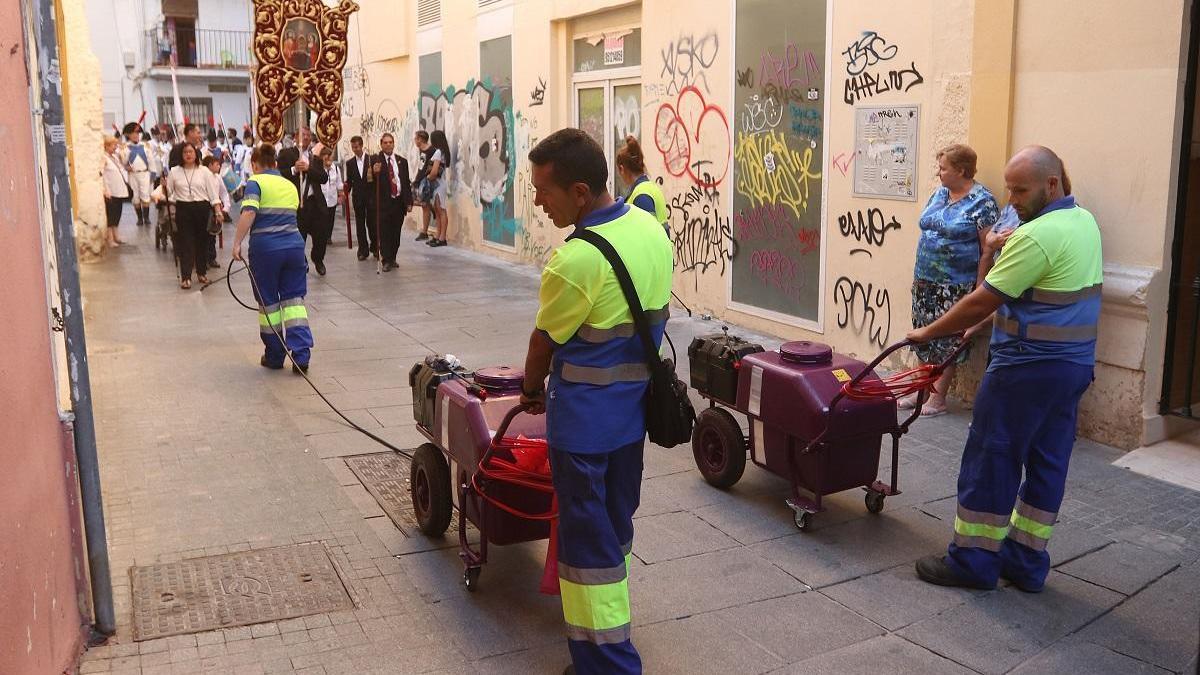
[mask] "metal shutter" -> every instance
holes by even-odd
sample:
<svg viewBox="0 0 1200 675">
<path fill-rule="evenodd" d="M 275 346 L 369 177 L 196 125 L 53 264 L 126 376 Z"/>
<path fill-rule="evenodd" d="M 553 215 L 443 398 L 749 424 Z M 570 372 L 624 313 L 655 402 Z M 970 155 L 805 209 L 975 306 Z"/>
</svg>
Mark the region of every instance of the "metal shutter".
<svg viewBox="0 0 1200 675">
<path fill-rule="evenodd" d="M 423 27 L 435 24 L 441 21 L 441 0 L 417 0 L 417 27 Z"/>
</svg>

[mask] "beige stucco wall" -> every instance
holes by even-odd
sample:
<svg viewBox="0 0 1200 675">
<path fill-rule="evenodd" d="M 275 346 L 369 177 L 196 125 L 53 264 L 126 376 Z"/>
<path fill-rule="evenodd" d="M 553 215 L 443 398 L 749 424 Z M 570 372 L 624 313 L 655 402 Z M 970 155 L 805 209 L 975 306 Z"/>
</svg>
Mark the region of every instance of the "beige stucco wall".
<svg viewBox="0 0 1200 675">
<path fill-rule="evenodd" d="M 934 154 L 951 142 L 972 142 L 982 150 L 979 177 L 1003 203 L 1002 167 L 1011 151 L 1035 141 L 1056 148 L 1068 163 L 1078 199 L 1096 214 L 1104 233 L 1108 274 L 1097 380 L 1083 404 L 1082 433 L 1126 448 L 1140 444 L 1155 417 L 1161 367 L 1172 208 L 1172 160 L 1179 75 L 1182 0 L 1150 4 L 1081 0 L 1050 3 L 1009 0 L 906 0 L 883 7 L 867 0 L 829 2 L 823 93 L 823 163 L 811 168 L 809 209 L 820 209 L 820 249 L 798 263 L 821 266 L 818 321 L 800 321 L 731 304 L 730 277 L 737 245 L 732 202 L 738 189 L 731 164 L 738 139 L 733 2 L 709 2 L 701 12 L 688 0 L 645 0 L 641 4 L 599 0 L 516 0 L 508 11 L 513 39 L 513 104 L 510 121 L 516 240 L 512 249 L 483 242 L 483 212 L 477 185 L 452 188 L 450 241 L 510 260 L 540 264 L 563 238 L 531 204 L 526 154 L 539 137 L 573 122 L 572 35 L 641 21 L 641 137 L 651 177 L 661 177 L 667 200 L 700 200 L 716 238 L 704 244 L 718 251 L 712 264 L 677 265 L 675 291 L 694 310 L 787 338 L 821 340 L 846 353 L 869 358 L 910 329 L 910 289 L 920 210 L 935 185 Z M 908 90 L 879 93 L 859 105 L 920 105 L 921 120 L 916 200 L 904 202 L 852 196 L 854 106 L 842 101 L 848 65 L 843 50 L 871 30 L 897 49 L 894 63 L 915 64 L 924 81 Z M 351 67 L 355 66 L 357 30 L 370 42 L 388 40 L 389 46 L 364 49 L 370 91 L 347 107 L 346 138 L 365 129 L 369 147 L 376 147 L 380 129 L 394 129 L 403 149 L 421 122 L 417 108 L 418 56 L 438 43 L 429 31 L 416 32 L 411 1 L 385 7 L 367 2 L 351 28 Z M 703 190 L 686 176 L 673 177 L 654 142 L 655 117 L 662 105 L 678 103 L 664 58 L 681 39 L 708 40 L 701 104 L 718 110 L 728 123 L 729 133 L 695 134 L 690 155 L 730 171 Z M 446 2 L 442 27 L 443 85 L 461 89 L 479 77 L 478 44 L 495 25 L 495 14 L 481 19 L 475 3 Z M 840 229 L 837 217 L 875 209 L 900 225 L 870 245 Z M 473 156 L 470 102 L 454 113 L 452 144 L 460 158 Z M 699 207 L 671 210 L 677 255 L 684 247 Z M 962 373 L 959 391 L 969 399 L 982 370 L 982 347 Z M 535 105 L 531 92 L 545 83 L 544 105 Z M 1127 141 L 1129 127 L 1137 128 L 1136 142 Z"/>
<path fill-rule="evenodd" d="M 63 16 L 63 29 L 60 33 L 64 40 L 61 50 L 65 56 L 62 69 L 67 85 L 64 90 L 69 127 L 68 142 L 68 159 L 71 171 L 73 204 L 75 209 L 75 234 L 80 260 L 92 261 L 105 253 L 103 244 L 105 216 L 100 170 L 103 160 L 102 137 L 107 132 L 103 129 L 102 88 L 99 62 L 91 48 L 84 0 L 61 0 L 57 3 Z"/>
</svg>

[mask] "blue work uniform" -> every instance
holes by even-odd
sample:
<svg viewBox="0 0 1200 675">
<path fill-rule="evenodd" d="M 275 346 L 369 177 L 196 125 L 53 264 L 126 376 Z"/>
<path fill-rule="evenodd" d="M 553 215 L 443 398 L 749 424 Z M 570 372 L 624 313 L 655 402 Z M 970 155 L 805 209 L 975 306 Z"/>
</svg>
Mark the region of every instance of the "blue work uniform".
<svg viewBox="0 0 1200 675">
<path fill-rule="evenodd" d="M 669 237 L 668 217 L 669 213 L 665 198 L 660 186 L 643 174 L 635 180 L 626 198 L 626 202 L 643 210 L 653 215 L 666 231 Z"/>
<path fill-rule="evenodd" d="M 553 480 L 558 502 L 558 574 L 570 653 L 579 675 L 641 673 L 640 657 L 631 642 L 628 574 L 633 538 L 632 517 L 639 503 L 645 433 L 645 400 L 650 370 L 626 300 L 611 267 L 598 248 L 573 235 L 555 252 L 543 271 L 536 325 L 555 345 L 547 395 L 547 431 Z M 590 214 L 578 224 L 608 239 L 626 265 L 648 318 L 654 343 L 660 345 L 669 313 L 673 248 L 652 216 L 619 200 Z"/>
<path fill-rule="evenodd" d="M 256 297 L 265 310 L 259 313 L 260 337 L 264 344 L 266 365 L 282 368 L 286 353 L 275 332 L 282 334 L 296 364 L 308 366 L 313 341 L 304 300 L 307 288 L 307 264 L 304 253 L 304 242 L 299 233 L 296 216 L 299 200 L 296 186 L 273 169 L 252 176 L 247 181 L 241 208 L 256 213 L 249 234 L 248 257 Z"/>
<path fill-rule="evenodd" d="M 977 396 L 958 481 L 958 503 L 953 542 L 948 547 L 947 563 L 964 581 L 991 589 L 1002 575 L 1027 591 L 1041 590 L 1051 566 L 1046 549 L 1062 501 L 1075 432 L 1079 400 L 1092 381 L 1103 276 L 1100 232 L 1093 216 L 1068 196 L 1052 203 L 1013 233 L 983 285 L 1005 300 L 995 315 L 991 344 L 991 358 Z"/>
</svg>

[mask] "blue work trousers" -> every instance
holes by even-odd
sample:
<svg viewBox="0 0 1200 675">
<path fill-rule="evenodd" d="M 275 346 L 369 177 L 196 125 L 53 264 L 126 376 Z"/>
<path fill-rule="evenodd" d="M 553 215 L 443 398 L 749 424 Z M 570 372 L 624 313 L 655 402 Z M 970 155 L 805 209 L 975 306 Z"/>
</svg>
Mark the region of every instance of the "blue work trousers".
<svg viewBox="0 0 1200 675">
<path fill-rule="evenodd" d="M 631 641 L 628 576 L 633 536 L 633 515 L 639 505 L 644 441 L 640 440 L 604 453 L 573 453 L 551 449 L 550 460 L 558 504 L 558 571 L 569 649 L 577 675 L 613 675 L 642 673 L 640 656 Z"/>
<path fill-rule="evenodd" d="M 293 247 L 279 250 L 259 251 L 251 250 L 249 260 L 250 271 L 253 275 L 256 298 L 266 310 L 265 315 L 260 309 L 259 320 L 260 337 L 264 345 L 266 362 L 278 368 L 284 364 L 285 350 L 276 333 L 283 334 L 287 347 L 298 365 L 308 365 L 314 340 L 308 323 L 307 311 L 303 303 L 307 288 L 307 264 L 303 247 Z"/>
<path fill-rule="evenodd" d="M 1075 438 L 1078 402 L 1093 379 L 1093 367 L 1064 362 L 1044 361 L 999 368 L 985 374 L 975 401 L 973 418 L 961 463 L 954 540 L 949 546 L 946 562 L 964 579 L 982 588 L 993 588 L 1001 575 L 1028 590 L 1040 590 L 1051 567 L 1046 547 L 1062 501 L 1070 458 Z"/>
</svg>

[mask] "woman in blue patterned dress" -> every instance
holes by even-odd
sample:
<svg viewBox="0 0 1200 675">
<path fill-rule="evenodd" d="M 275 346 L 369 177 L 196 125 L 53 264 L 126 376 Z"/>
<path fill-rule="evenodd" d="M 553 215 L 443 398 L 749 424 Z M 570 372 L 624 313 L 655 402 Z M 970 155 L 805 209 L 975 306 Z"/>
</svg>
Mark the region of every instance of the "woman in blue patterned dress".
<svg viewBox="0 0 1200 675">
<path fill-rule="evenodd" d="M 983 269 L 981 255 L 987 235 L 1000 217 L 996 200 L 987 188 L 974 180 L 977 158 L 976 152 L 966 145 L 954 144 L 937 153 L 938 175 L 941 185 L 930 198 L 920 218 L 920 236 L 917 248 L 912 291 L 912 320 L 914 328 L 926 326 L 938 318 L 960 299 L 972 291 L 981 279 Z M 946 413 L 946 394 L 953 380 L 956 365 L 965 362 L 969 356 L 969 346 L 945 371 L 935 385 L 933 393 L 922 411 L 922 416 L 932 417 Z M 945 338 L 912 347 L 921 363 L 938 363 L 947 359 L 958 338 Z M 900 402 L 902 408 L 912 408 L 912 398 Z"/>
</svg>

